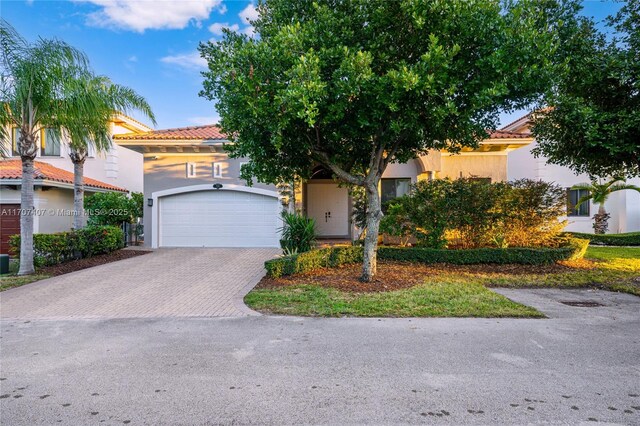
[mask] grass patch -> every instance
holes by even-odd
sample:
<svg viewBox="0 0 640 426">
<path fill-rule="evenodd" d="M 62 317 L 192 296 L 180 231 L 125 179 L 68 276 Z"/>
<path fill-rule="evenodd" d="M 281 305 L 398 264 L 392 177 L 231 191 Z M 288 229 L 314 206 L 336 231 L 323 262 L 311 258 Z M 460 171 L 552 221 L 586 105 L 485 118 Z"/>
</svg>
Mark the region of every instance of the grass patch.
<svg viewBox="0 0 640 426">
<path fill-rule="evenodd" d="M 543 314 L 532 308 L 514 302 L 494 292 L 479 284 L 471 283 L 464 284 L 449 282 L 430 282 L 407 289 L 380 293 L 354 293 L 313 285 L 301 285 L 272 289 L 258 289 L 251 292 L 245 297 L 245 303 L 253 309 L 274 314 L 333 317 L 351 316 L 358 317 L 498 317 L 543 318 Z"/>
<path fill-rule="evenodd" d="M 640 266 L 640 247 L 598 247 L 590 246 L 585 254 L 585 258 L 601 260 L 628 259 L 635 259 L 638 263 L 639 268 Z"/>
<path fill-rule="evenodd" d="M 13 288 L 17 287 L 37 281 L 50 277 L 49 275 L 45 275 L 37 274 L 32 275 L 20 276 L 8 274 L 3 274 L 5 275 L 0 276 L 0 291 L 4 291 Z"/>
</svg>

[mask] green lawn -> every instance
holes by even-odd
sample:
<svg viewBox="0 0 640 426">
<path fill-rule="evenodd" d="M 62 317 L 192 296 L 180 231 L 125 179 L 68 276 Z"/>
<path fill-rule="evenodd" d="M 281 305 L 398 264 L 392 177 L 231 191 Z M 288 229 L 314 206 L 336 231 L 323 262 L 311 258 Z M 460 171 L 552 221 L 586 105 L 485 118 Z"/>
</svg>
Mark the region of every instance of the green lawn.
<svg viewBox="0 0 640 426">
<path fill-rule="evenodd" d="M 18 276 L 14 274 L 5 274 L 0 276 L 0 291 L 8 290 L 8 289 L 21 286 L 27 284 L 44 279 L 49 277 L 48 275 L 38 274 L 23 276 Z"/>
<path fill-rule="evenodd" d="M 38 274 L 23 276 L 16 276 L 19 268 L 19 263 L 16 261 L 11 261 L 9 267 L 9 273 L 0 275 L 0 291 L 7 290 L 11 288 L 17 287 L 50 277 L 48 275 L 42 274 Z"/>
<path fill-rule="evenodd" d="M 640 247 L 605 247 L 589 246 L 585 256 L 586 258 L 602 260 L 625 259 L 633 259 L 638 262 L 640 268 Z"/>
<path fill-rule="evenodd" d="M 583 288 L 587 287 L 624 292 L 640 296 L 640 248 L 604 247 L 589 247 L 585 261 L 565 262 L 566 268 L 559 268 L 550 272 L 544 268 L 539 271 L 534 268 L 516 273 L 499 270 L 487 272 L 471 266 L 461 269 L 439 267 L 425 279 L 424 284 L 407 289 L 376 293 L 352 293 L 305 283 L 302 276 L 299 284 L 291 286 L 253 290 L 245 298 L 245 303 L 253 309 L 266 313 L 307 316 L 403 317 L 543 317 L 541 313 L 532 308 L 515 303 L 488 289 L 492 287 L 527 288 L 537 287 L 556 288 Z M 407 264 L 407 273 L 412 274 L 411 266 Z"/>
<path fill-rule="evenodd" d="M 514 302 L 478 284 L 470 283 L 463 285 L 447 282 L 428 283 L 408 289 L 381 293 L 350 293 L 317 286 L 302 285 L 276 289 L 260 289 L 250 292 L 245 298 L 245 303 L 253 309 L 264 312 L 289 315 L 335 317 L 344 316 L 367 317 L 516 317 L 541 318 L 545 316 L 532 308 Z"/>
</svg>

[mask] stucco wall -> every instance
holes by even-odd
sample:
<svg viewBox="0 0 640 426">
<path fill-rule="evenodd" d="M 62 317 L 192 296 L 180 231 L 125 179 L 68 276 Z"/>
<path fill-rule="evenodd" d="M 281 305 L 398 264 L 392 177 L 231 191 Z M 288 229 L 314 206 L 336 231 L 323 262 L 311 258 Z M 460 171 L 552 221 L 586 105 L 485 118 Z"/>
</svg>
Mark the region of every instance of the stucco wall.
<svg viewBox="0 0 640 426">
<path fill-rule="evenodd" d="M 416 182 L 417 175 L 419 174 L 416 162 L 416 160 L 411 160 L 407 163 L 395 163 L 389 164 L 382 177 L 383 178 L 412 178 L 412 184 Z"/>
<path fill-rule="evenodd" d="M 71 189 L 55 188 L 46 188 L 44 191 L 41 186 L 36 186 L 34 192 L 34 206 L 36 210 L 34 217 L 34 233 L 50 233 L 66 231 L 71 229 L 73 221 L 73 216 L 63 214 L 73 210 L 73 192 Z M 0 203 L 20 203 L 20 190 L 16 190 L 3 187 L 0 191 Z"/>
<path fill-rule="evenodd" d="M 152 218 L 152 208 L 147 205 L 147 201 L 153 192 L 174 188 L 194 185 L 219 183 L 226 184 L 244 185 L 247 183 L 239 178 L 240 170 L 240 163 L 248 161 L 243 159 L 231 159 L 224 153 L 208 153 L 206 154 L 180 155 L 166 155 L 158 154 L 157 160 L 150 156 L 144 157 L 144 184 L 145 204 L 144 211 L 145 245 L 151 246 L 153 229 Z M 196 163 L 196 177 L 188 179 L 186 171 L 186 163 Z M 222 163 L 222 178 L 213 178 L 213 162 Z M 255 182 L 254 187 L 276 191 L 275 186 L 262 184 Z"/>
<path fill-rule="evenodd" d="M 437 175 L 438 178 L 447 178 L 456 179 L 460 177 L 471 177 L 490 178 L 494 182 L 507 180 L 507 156 L 502 154 L 497 154 L 483 155 L 472 153 L 471 154 L 453 155 L 442 155 L 442 169 Z"/>
</svg>

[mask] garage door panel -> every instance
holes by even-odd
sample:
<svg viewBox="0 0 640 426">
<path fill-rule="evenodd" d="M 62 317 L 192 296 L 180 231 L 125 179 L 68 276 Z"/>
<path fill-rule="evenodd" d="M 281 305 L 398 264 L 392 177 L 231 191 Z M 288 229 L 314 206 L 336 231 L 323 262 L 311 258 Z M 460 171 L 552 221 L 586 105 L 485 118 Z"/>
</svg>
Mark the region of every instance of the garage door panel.
<svg viewBox="0 0 640 426">
<path fill-rule="evenodd" d="M 239 191 L 200 191 L 168 196 L 160 199 L 159 206 L 159 246 L 173 247 L 277 247 L 279 243 L 279 235 L 277 231 L 281 224 L 279 216 L 280 207 L 277 198 L 263 195 Z"/>
</svg>

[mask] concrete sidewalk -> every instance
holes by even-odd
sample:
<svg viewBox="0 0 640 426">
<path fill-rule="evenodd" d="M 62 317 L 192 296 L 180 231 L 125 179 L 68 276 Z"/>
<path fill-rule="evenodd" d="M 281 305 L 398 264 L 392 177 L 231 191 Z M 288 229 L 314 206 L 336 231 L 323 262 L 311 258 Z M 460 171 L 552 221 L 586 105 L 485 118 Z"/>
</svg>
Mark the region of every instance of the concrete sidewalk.
<svg viewBox="0 0 640 426">
<path fill-rule="evenodd" d="M 244 424 L 586 424 L 594 423 L 640 424 L 640 297 L 599 291 L 500 290 L 514 299 L 528 302 L 547 313 L 550 319 L 331 319 L 270 317 L 47 321 L 1 321 L 2 366 L 0 376 L 0 423 L 10 425 L 55 424 L 147 424 L 151 425 Z M 595 301 L 605 306 L 589 308 L 566 306 L 558 301 Z"/>
</svg>

